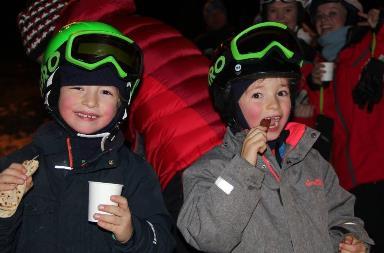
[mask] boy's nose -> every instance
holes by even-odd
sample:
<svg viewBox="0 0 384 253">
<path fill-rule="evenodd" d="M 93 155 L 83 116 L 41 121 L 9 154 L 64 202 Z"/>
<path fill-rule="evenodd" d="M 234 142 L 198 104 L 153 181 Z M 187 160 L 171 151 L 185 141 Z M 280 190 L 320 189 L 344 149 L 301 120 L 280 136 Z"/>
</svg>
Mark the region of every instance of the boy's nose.
<svg viewBox="0 0 384 253">
<path fill-rule="evenodd" d="M 267 109 L 271 109 L 276 110 L 279 108 L 280 104 L 278 102 L 277 98 L 273 97 L 272 97 L 268 99 L 267 104 Z"/>
<path fill-rule="evenodd" d="M 82 104 L 86 106 L 91 108 L 96 107 L 98 102 L 97 100 L 97 96 L 95 92 L 88 92 L 84 95 L 83 99 Z"/>
</svg>

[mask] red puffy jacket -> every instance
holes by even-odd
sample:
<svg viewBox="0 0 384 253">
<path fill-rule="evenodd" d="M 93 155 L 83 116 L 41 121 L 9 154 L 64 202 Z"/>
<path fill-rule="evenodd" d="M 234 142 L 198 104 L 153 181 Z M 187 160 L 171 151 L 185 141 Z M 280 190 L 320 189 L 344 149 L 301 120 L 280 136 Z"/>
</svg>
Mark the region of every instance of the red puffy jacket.
<svg viewBox="0 0 384 253">
<path fill-rule="evenodd" d="M 375 106 L 372 113 L 369 113 L 365 110 L 360 109 L 354 102 L 352 96 L 352 91 L 360 78 L 362 70 L 369 60 L 370 54 L 370 48 L 372 40 L 372 34 L 368 31 L 361 39 L 356 42 L 349 44 L 340 51 L 335 62 L 334 78 L 328 87 L 324 88 L 323 113 L 334 120 L 333 135 L 332 157 L 331 161 L 340 179 L 341 185 L 347 189 L 351 189 L 360 184 L 376 182 L 384 179 L 384 171 L 381 166 L 384 164 L 384 158 L 383 154 L 384 148 L 384 134 L 383 130 L 384 126 L 384 103 L 382 98 L 380 103 Z M 384 30 L 382 26 L 376 36 L 377 40 L 376 43 L 375 58 L 384 57 Z M 320 94 L 319 90 L 314 90 L 308 89 L 308 93 L 311 103 L 315 105 L 315 114 L 319 114 L 319 108 Z M 305 75 L 311 73 L 311 67 L 303 69 Z M 319 55 L 317 60 L 321 60 Z"/>
</svg>

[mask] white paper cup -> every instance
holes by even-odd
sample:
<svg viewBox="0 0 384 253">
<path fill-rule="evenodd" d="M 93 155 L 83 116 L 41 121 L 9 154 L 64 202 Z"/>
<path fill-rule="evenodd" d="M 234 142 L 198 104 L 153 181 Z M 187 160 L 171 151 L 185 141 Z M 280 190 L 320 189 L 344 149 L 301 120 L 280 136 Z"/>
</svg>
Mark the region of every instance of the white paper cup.
<svg viewBox="0 0 384 253">
<path fill-rule="evenodd" d="M 117 203 L 112 202 L 109 198 L 113 195 L 121 195 L 123 185 L 119 184 L 108 183 L 98 182 L 89 181 L 89 192 L 88 215 L 88 221 L 92 222 L 96 222 L 98 221 L 93 218 L 94 213 L 108 214 L 97 209 L 100 204 L 109 205 L 117 205 Z"/>
<path fill-rule="evenodd" d="M 321 81 L 331 81 L 333 80 L 334 64 L 333 62 L 323 62 L 321 63 L 325 66 L 322 68 L 325 72 L 322 76 Z"/>
</svg>

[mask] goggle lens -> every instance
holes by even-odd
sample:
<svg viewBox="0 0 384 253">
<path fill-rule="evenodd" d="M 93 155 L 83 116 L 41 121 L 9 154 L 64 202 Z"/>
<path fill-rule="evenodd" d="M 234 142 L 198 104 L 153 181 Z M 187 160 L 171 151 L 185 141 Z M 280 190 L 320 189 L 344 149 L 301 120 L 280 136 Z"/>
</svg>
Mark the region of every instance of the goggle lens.
<svg viewBox="0 0 384 253">
<path fill-rule="evenodd" d="M 66 59 L 70 62 L 81 67 L 92 70 L 102 65 L 109 63 L 113 64 L 119 75 L 122 79 L 132 75 L 136 78 L 141 73 L 142 60 L 140 51 L 127 37 L 109 34 L 82 33 L 84 34 L 76 34 L 68 41 L 66 55 Z"/>
<path fill-rule="evenodd" d="M 283 55 L 287 60 L 294 61 L 301 59 L 301 50 L 298 46 L 296 38 L 290 33 L 286 32 L 282 32 L 281 27 L 265 26 L 267 27 L 257 27 L 257 25 L 247 30 L 242 34 L 234 38 L 231 45 L 232 52 L 235 59 L 240 60 L 255 58 L 262 59 L 264 56 L 272 51 L 277 52 Z M 263 40 L 258 39 L 263 37 Z"/>
</svg>

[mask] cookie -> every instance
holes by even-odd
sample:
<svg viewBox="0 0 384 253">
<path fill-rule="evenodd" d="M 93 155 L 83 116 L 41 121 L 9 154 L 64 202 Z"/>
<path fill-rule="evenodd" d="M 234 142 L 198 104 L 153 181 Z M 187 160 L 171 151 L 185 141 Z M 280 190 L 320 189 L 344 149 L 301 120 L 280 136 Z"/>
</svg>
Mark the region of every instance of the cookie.
<svg viewBox="0 0 384 253">
<path fill-rule="evenodd" d="M 265 127 L 269 128 L 268 127 L 270 126 L 271 120 L 270 118 L 265 118 L 261 120 L 260 125 L 260 126 Z"/>
<path fill-rule="evenodd" d="M 25 183 L 21 185 L 17 185 L 16 189 L 5 191 L 0 192 L 0 217 L 2 218 L 6 218 L 10 217 L 15 213 L 18 206 L 25 192 L 26 188 L 26 183 Z M 36 171 L 40 163 L 36 160 L 27 160 L 23 162 L 23 166 L 27 169 L 26 175 L 28 176 L 32 176 Z"/>
</svg>

